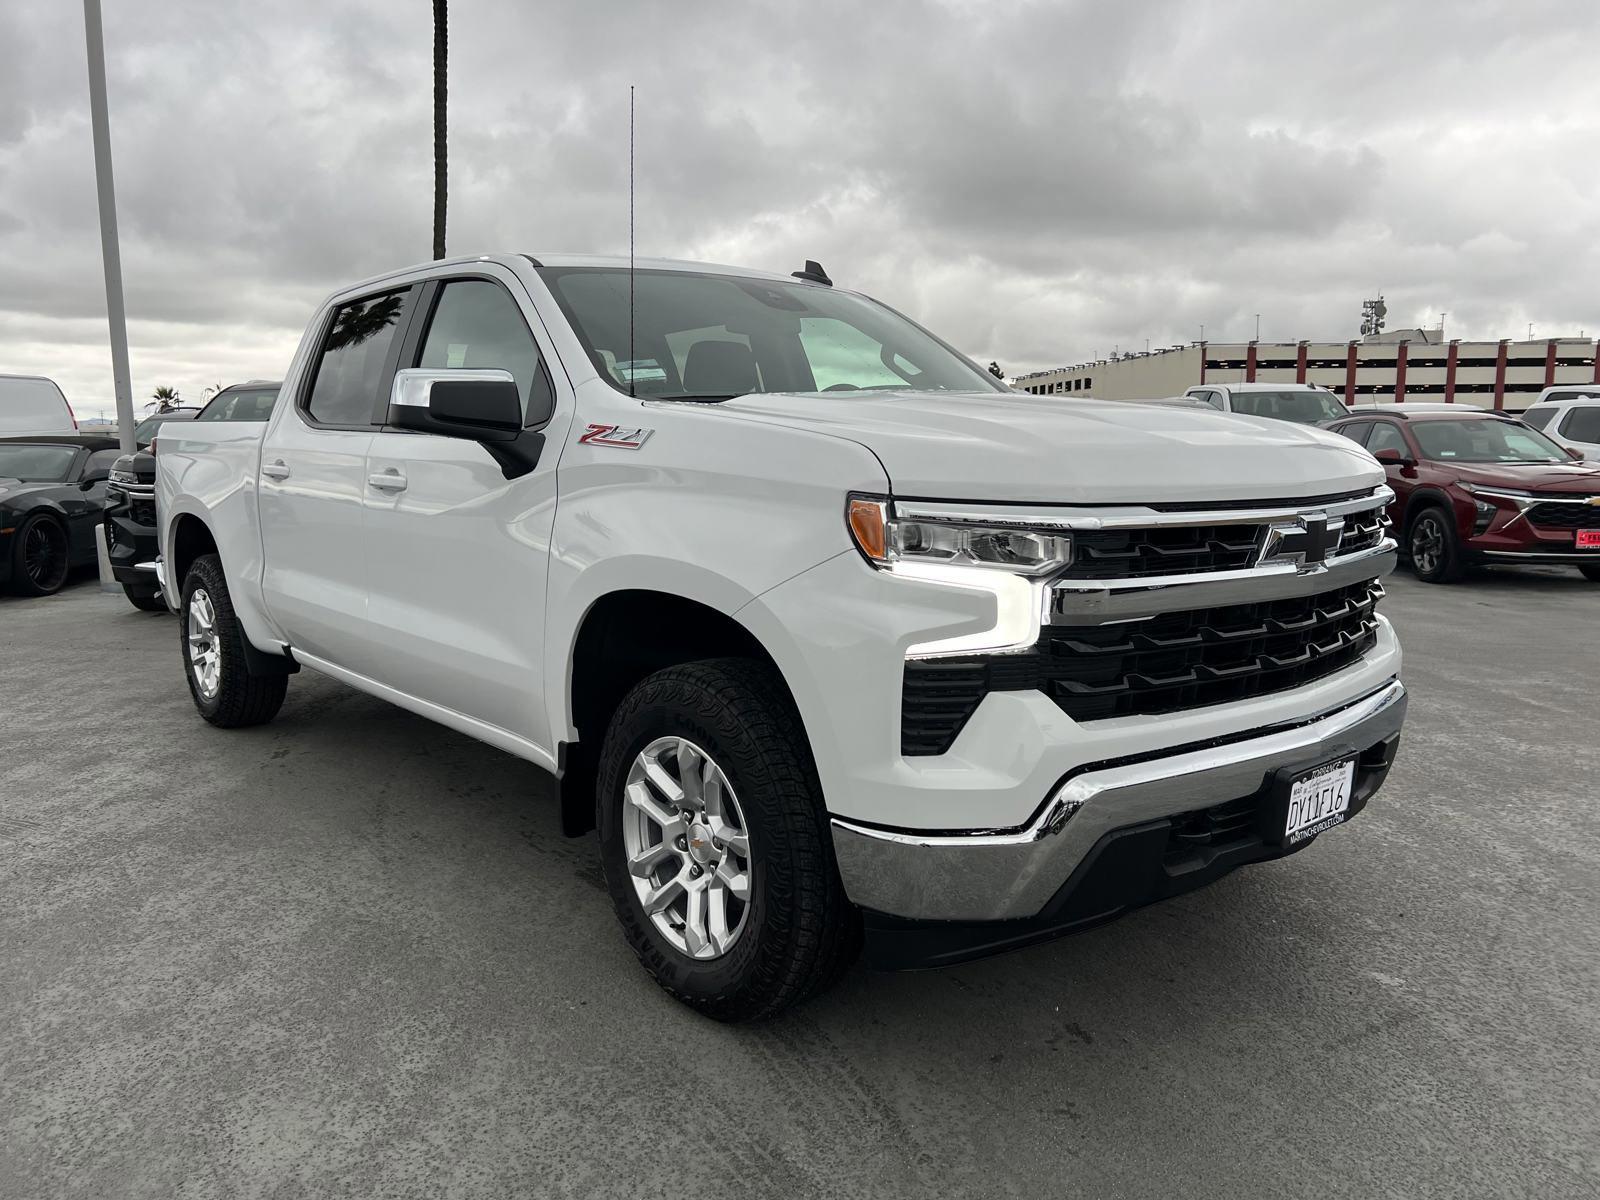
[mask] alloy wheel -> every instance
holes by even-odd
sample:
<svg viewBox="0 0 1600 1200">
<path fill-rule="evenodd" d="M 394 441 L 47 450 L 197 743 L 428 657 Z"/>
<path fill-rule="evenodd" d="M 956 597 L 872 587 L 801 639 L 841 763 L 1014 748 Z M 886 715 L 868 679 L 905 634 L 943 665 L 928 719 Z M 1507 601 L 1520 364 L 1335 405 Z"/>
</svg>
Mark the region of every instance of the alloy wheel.
<svg viewBox="0 0 1600 1200">
<path fill-rule="evenodd" d="M 1437 519 L 1431 516 L 1424 516 L 1418 520 L 1411 537 L 1410 553 L 1414 567 L 1420 574 L 1433 574 L 1438 568 L 1444 556 L 1444 532 Z"/>
<path fill-rule="evenodd" d="M 221 658 L 214 605 L 204 588 L 196 588 L 190 598 L 186 622 L 186 638 L 189 666 L 196 687 L 205 700 L 215 699 L 220 686 Z"/>
<path fill-rule="evenodd" d="M 694 960 L 710 960 L 728 953 L 746 927 L 750 906 L 751 857 L 748 832 L 737 797 L 726 775 L 705 750 L 685 738 L 670 736 L 653 740 L 638 753 L 625 780 L 622 830 L 627 868 L 641 904 L 658 932 L 675 948 Z"/>
<path fill-rule="evenodd" d="M 58 589 L 65 580 L 68 559 L 65 532 L 51 519 L 38 519 L 26 529 L 23 548 L 23 568 L 30 583 L 41 592 L 52 592 Z"/>
</svg>

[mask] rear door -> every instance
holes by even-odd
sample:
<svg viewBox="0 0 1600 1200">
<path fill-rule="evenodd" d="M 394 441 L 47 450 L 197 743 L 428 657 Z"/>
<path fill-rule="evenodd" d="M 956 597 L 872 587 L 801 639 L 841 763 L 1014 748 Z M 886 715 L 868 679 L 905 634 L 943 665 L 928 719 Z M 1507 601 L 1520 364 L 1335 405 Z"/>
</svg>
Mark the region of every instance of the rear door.
<svg viewBox="0 0 1600 1200">
<path fill-rule="evenodd" d="M 259 506 L 264 555 L 263 594 L 266 606 L 294 648 L 368 676 L 381 658 L 381 646 L 368 626 L 364 497 L 367 453 L 399 354 L 404 321 L 414 288 L 404 287 L 373 294 L 337 307 L 325 320 L 319 350 L 287 409 L 269 429 L 259 463 Z"/>
<path fill-rule="evenodd" d="M 364 470 L 370 623 L 387 648 L 377 678 L 400 691 L 479 720 L 549 748 L 553 741 L 542 703 L 545 586 L 555 505 L 559 436 L 549 437 L 535 470 L 510 481 L 480 443 L 384 427 L 372 438 Z M 553 420 L 555 396 L 543 330 L 519 280 L 505 270 L 486 264 L 472 273 L 425 283 L 401 365 L 440 370 L 494 368 L 509 371 L 518 384 L 527 428 L 543 428 Z"/>
</svg>

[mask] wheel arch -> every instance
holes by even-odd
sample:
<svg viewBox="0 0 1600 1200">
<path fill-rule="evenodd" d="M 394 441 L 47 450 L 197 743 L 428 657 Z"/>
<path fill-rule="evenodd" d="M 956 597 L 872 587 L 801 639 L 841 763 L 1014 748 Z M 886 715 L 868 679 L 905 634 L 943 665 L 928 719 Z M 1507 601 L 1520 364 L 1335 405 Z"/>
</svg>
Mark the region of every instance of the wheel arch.
<svg viewBox="0 0 1600 1200">
<path fill-rule="evenodd" d="M 735 657 L 754 659 L 771 667 L 791 706 L 796 700 L 775 657 L 754 632 L 729 612 L 704 600 L 652 588 L 619 588 L 596 597 L 582 615 L 572 641 L 566 676 L 566 714 L 574 738 L 558 743 L 563 831 L 574 837 L 594 828 L 594 782 L 600 746 L 612 713 L 631 689 L 646 676 L 668 667 L 708 658 Z"/>
<path fill-rule="evenodd" d="M 219 545 L 208 523 L 199 515 L 188 512 L 179 512 L 169 524 L 168 553 L 170 560 L 168 573 L 175 589 L 181 593 L 183 582 L 193 562 L 204 554 L 215 553 L 221 556 Z"/>
</svg>

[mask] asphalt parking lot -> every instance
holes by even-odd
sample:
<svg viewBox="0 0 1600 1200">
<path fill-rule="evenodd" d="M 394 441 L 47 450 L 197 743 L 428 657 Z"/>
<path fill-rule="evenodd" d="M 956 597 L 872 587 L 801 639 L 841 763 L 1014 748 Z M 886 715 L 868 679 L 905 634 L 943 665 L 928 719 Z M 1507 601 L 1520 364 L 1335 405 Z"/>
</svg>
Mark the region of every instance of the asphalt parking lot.
<svg viewBox="0 0 1600 1200">
<path fill-rule="evenodd" d="M 768 1026 L 727 1028 L 694 1016 L 655 989 L 619 937 L 589 842 L 561 839 L 550 781 L 531 766 L 306 671 L 274 725 L 229 734 L 198 721 L 181 680 L 174 619 L 137 612 L 88 580 L 49 600 L 0 599 L 0 704 L 6 735 L 0 787 L 0 1196 L 698 1196 L 1576 1197 L 1600 1195 L 1600 703 L 1600 588 L 1570 573 L 1525 571 L 1440 589 L 1396 575 L 1384 607 L 1402 633 L 1412 703 L 1406 741 L 1388 787 L 1359 818 L 1300 854 L 1067 941 L 939 973 L 851 976 L 833 993 Z"/>
</svg>

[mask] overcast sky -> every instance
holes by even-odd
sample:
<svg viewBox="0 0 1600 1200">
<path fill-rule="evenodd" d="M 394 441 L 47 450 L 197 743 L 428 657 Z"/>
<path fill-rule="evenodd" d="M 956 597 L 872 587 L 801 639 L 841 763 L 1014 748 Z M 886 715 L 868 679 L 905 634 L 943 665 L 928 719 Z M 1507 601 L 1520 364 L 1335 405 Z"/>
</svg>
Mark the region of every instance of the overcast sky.
<svg viewBox="0 0 1600 1200">
<path fill-rule="evenodd" d="M 982 360 L 1016 373 L 1152 344 L 1251 337 L 1257 311 L 1265 340 L 1353 337 L 1362 298 L 1384 291 L 1392 326 L 1445 322 L 1454 337 L 1600 333 L 1600 4 L 1585 0 L 1424 3 L 1198 2 L 1047 3 L 760 0 L 623 4 L 620 0 L 451 0 L 449 252 L 627 249 L 627 84 L 638 85 L 638 251 L 790 271 L 816 257 L 839 284 L 877 294 Z M 164 382 L 197 400 L 208 383 L 282 374 L 315 302 L 340 284 L 430 256 L 431 231 L 431 5 L 424 0 L 104 0 L 111 118 L 136 401 Z M 52 375 L 86 416 L 112 398 L 80 5 L 73 0 L 6 0 L 0 8 L 0 371 Z"/>
</svg>

